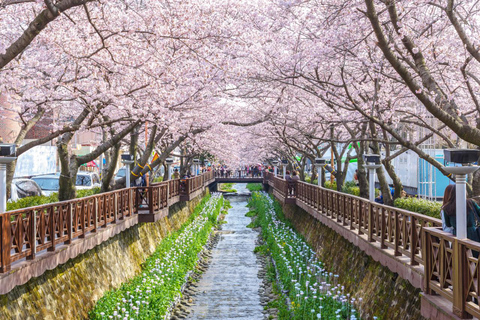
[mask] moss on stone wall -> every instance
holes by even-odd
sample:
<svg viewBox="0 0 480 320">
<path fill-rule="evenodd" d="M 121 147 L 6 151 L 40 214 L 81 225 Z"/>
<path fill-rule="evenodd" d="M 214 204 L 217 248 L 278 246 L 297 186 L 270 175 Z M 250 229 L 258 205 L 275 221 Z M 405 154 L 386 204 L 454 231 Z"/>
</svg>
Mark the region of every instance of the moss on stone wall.
<svg viewBox="0 0 480 320">
<path fill-rule="evenodd" d="M 351 293 L 354 298 L 362 298 L 360 313 L 363 319 L 371 319 L 376 316 L 380 319 L 408 319 L 412 320 L 423 319 L 420 310 L 420 290 L 413 287 L 410 283 L 377 262 L 358 248 L 331 229 L 321 223 L 296 205 L 284 205 L 284 211 L 286 218 L 290 220 L 297 231 L 303 236 L 316 252 L 319 259 L 323 262 L 328 270 L 338 275 L 347 292 Z"/>
<path fill-rule="evenodd" d="M 107 291 L 118 287 L 123 283 L 140 272 L 142 263 L 153 253 L 159 241 L 172 231 L 179 229 L 188 218 L 203 196 L 200 196 L 187 203 L 178 203 L 170 207 L 168 216 L 154 223 L 145 223 L 136 225 L 126 230 L 98 246 L 54 269 L 46 272 L 42 276 L 32 279 L 24 285 L 14 288 L 10 293 L 0 296 L 0 319 L 43 319 L 47 320 L 54 319 L 87 319 L 89 309 L 94 307 L 95 302 Z"/>
</svg>

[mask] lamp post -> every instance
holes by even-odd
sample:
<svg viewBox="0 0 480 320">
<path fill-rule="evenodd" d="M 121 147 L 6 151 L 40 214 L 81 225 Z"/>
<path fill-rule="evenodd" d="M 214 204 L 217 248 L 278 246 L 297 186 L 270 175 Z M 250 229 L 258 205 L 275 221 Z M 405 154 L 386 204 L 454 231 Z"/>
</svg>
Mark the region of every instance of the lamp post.
<svg viewBox="0 0 480 320">
<path fill-rule="evenodd" d="M 16 157 L 10 157 L 10 155 L 15 153 L 16 146 L 13 144 L 0 144 L 0 213 L 6 212 L 7 196 L 7 189 L 6 170 L 7 164 L 11 163 L 17 159 Z"/>
<path fill-rule="evenodd" d="M 467 175 L 476 171 L 480 167 L 476 166 L 466 166 L 467 165 L 477 161 L 480 155 L 480 150 L 472 149 L 446 149 L 444 152 L 446 162 L 459 163 L 465 166 L 457 167 L 445 167 L 444 170 L 449 173 L 455 175 L 456 187 L 456 234 L 457 238 L 462 239 L 467 238 L 467 209 L 466 202 L 467 196 L 466 189 Z"/>
<path fill-rule="evenodd" d="M 277 160 L 272 160 L 272 163 L 274 167 L 274 176 L 277 177 L 277 168 L 279 161 Z"/>
<path fill-rule="evenodd" d="M 281 164 L 283 168 L 283 179 L 287 178 L 286 177 L 286 169 L 288 164 L 288 160 L 286 159 L 282 159 L 281 162 Z"/>
<path fill-rule="evenodd" d="M 317 172 L 318 177 L 317 178 L 317 184 L 318 186 L 322 186 L 323 175 L 322 168 L 326 164 L 326 160 L 322 158 L 315 158 L 315 165 Z"/>
<path fill-rule="evenodd" d="M 165 160 L 167 167 L 167 180 L 171 180 L 171 165 L 173 164 L 174 160 L 175 159 L 168 157 L 170 158 L 166 158 Z"/>
<path fill-rule="evenodd" d="M 130 169 L 130 165 L 134 163 L 134 156 L 130 154 L 122 154 L 121 157 L 121 162 L 125 165 L 126 169 L 126 188 L 130 188 L 131 185 L 130 180 L 131 171 Z"/>
<path fill-rule="evenodd" d="M 375 198 L 375 177 L 376 169 L 380 168 L 381 167 L 380 160 L 380 155 L 376 154 L 364 154 L 363 157 L 365 163 L 367 163 L 363 166 L 369 171 L 369 200 L 374 202 Z"/>
</svg>

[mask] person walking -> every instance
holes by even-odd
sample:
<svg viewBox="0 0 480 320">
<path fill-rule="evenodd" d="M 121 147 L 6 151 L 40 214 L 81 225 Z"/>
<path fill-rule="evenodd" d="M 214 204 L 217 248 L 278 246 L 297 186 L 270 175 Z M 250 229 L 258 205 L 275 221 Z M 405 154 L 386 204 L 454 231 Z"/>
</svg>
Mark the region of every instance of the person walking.
<svg viewBox="0 0 480 320">
<path fill-rule="evenodd" d="M 292 184 L 292 188 L 291 189 L 292 193 L 291 194 L 295 196 L 296 194 L 297 188 L 297 184 L 299 180 L 300 182 L 300 176 L 299 178 L 298 173 L 297 171 L 293 171 L 290 183 Z"/>
<path fill-rule="evenodd" d="M 180 175 L 178 169 L 175 169 L 173 174 L 172 177 L 174 180 L 179 179 L 180 177 Z"/>
</svg>

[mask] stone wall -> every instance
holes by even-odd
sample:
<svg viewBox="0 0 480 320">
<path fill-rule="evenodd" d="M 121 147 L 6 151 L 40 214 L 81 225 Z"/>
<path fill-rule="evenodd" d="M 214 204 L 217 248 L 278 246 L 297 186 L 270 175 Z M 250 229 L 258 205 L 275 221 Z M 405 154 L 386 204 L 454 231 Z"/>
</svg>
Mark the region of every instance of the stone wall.
<svg viewBox="0 0 480 320">
<path fill-rule="evenodd" d="M 294 205 L 284 205 L 284 212 L 297 231 L 303 236 L 316 252 L 318 257 L 324 264 L 327 270 L 339 275 L 340 282 L 345 286 L 346 291 L 356 298 L 362 298 L 360 311 L 363 319 L 372 319 L 374 315 L 381 319 L 425 319 L 421 316 L 420 295 L 420 290 L 413 287 L 410 283 L 380 264 L 333 230 L 322 224 L 301 208 Z"/>
<path fill-rule="evenodd" d="M 16 319 L 20 320 L 31 319 L 88 319 L 88 313 L 93 307 L 98 299 L 102 297 L 105 292 L 116 288 L 140 272 L 142 263 L 153 253 L 158 243 L 170 232 L 178 230 L 191 214 L 204 194 L 190 201 L 178 203 L 170 207 L 168 216 L 154 223 L 137 224 L 83 254 L 52 270 L 45 272 L 42 276 L 32 279 L 25 284 L 14 288 L 10 293 L 0 296 L 0 319 Z"/>
</svg>

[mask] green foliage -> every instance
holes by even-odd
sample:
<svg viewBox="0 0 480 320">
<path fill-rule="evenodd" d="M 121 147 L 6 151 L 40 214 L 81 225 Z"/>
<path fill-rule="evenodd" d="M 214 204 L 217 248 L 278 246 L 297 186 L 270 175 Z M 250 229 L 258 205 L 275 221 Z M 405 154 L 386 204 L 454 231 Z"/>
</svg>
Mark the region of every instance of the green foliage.
<svg viewBox="0 0 480 320">
<path fill-rule="evenodd" d="M 337 182 L 335 180 L 332 182 L 329 180 L 328 179 L 325 183 L 325 188 L 331 189 L 333 190 L 337 190 Z"/>
<path fill-rule="evenodd" d="M 21 198 L 16 201 L 7 203 L 7 211 L 17 210 L 19 209 L 42 205 L 52 203 L 58 202 L 58 193 L 54 193 L 49 196 L 37 196 Z M 81 198 L 86 197 L 100 193 L 100 187 L 89 189 L 77 190 L 77 198 Z"/>
<path fill-rule="evenodd" d="M 254 252 L 254 253 L 258 253 L 264 255 L 268 254 L 269 249 L 268 248 L 266 245 L 263 245 L 255 247 Z"/>
<path fill-rule="evenodd" d="M 311 176 L 306 176 L 305 178 L 305 182 L 310 183 L 316 185 L 318 185 L 318 178 L 313 180 L 313 183 L 311 180 Z"/>
<path fill-rule="evenodd" d="M 260 183 L 248 183 L 246 187 L 246 188 L 252 192 L 257 191 L 263 191 L 263 185 Z"/>
<path fill-rule="evenodd" d="M 76 192 L 77 196 L 75 197 L 80 198 L 91 196 L 100 193 L 101 190 L 100 187 L 94 187 L 96 188 L 89 189 L 77 190 Z"/>
<path fill-rule="evenodd" d="M 347 181 L 342 188 L 342 192 L 357 196 L 361 195 L 360 194 L 360 190 L 358 186 L 356 185 L 354 181 Z"/>
<path fill-rule="evenodd" d="M 156 183 L 163 182 L 163 176 L 159 176 L 159 177 L 154 178 L 153 183 Z"/>
<path fill-rule="evenodd" d="M 53 195 L 47 196 L 35 196 L 22 198 L 17 200 L 18 201 L 11 202 L 7 202 L 7 211 L 15 210 L 29 207 L 38 206 L 51 203 L 58 202 L 58 194 L 56 193 L 51 194 Z"/>
<path fill-rule="evenodd" d="M 400 208 L 410 211 L 416 212 L 422 214 L 432 217 L 436 218 L 441 219 L 440 213 L 442 204 L 440 202 L 430 201 L 414 197 L 409 197 L 405 198 L 397 198 L 394 202 L 394 206 Z"/>
<path fill-rule="evenodd" d="M 244 215 L 247 217 L 253 217 L 257 215 L 257 212 L 254 210 L 252 210 L 248 212 Z"/>
<path fill-rule="evenodd" d="M 132 319 L 163 319 L 172 303 L 181 293 L 181 287 L 185 282 L 188 272 L 194 270 L 197 263 L 199 253 L 207 241 L 213 226 L 217 224 L 217 218 L 223 204 L 223 197 L 216 195 L 206 196 L 196 208 L 186 223 L 177 231 L 170 234 L 161 241 L 152 255 L 143 264 L 141 273 L 129 281 L 125 283 L 118 289 L 107 292 L 97 303 L 94 309 L 89 312 L 90 319 L 105 319 L 116 318 L 121 314 L 121 319 L 125 318 Z"/>
<path fill-rule="evenodd" d="M 223 192 L 234 193 L 238 191 L 234 189 L 233 188 L 234 183 L 220 183 L 219 186 L 219 190 Z"/>
</svg>

